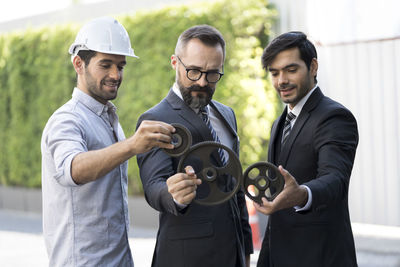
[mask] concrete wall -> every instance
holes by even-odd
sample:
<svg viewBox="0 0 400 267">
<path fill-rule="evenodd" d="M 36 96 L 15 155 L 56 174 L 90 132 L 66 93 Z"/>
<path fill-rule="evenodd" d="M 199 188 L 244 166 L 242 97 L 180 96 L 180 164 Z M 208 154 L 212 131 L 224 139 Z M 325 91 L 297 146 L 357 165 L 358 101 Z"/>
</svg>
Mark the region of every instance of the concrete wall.
<svg viewBox="0 0 400 267">
<path fill-rule="evenodd" d="M 350 186 L 349 199 L 352 221 L 395 226 L 400 226 L 400 171 L 398 165 L 400 161 L 400 108 L 398 104 L 400 97 L 398 90 L 400 83 L 400 38 L 386 39 L 325 45 L 318 47 L 321 65 L 320 77 L 323 84 L 322 88 L 326 94 L 342 103 L 351 110 L 357 119 L 360 139 Z"/>
<path fill-rule="evenodd" d="M 28 213 L 33 213 L 42 214 L 42 198 L 41 189 L 32 189 L 13 187 L 8 187 L 0 186 L 0 209 L 22 211 Z M 158 229 L 158 212 L 151 208 L 147 203 L 143 197 L 129 197 L 128 201 L 129 207 L 130 224 L 134 227 L 137 226 L 143 228 L 147 228 Z"/>
</svg>

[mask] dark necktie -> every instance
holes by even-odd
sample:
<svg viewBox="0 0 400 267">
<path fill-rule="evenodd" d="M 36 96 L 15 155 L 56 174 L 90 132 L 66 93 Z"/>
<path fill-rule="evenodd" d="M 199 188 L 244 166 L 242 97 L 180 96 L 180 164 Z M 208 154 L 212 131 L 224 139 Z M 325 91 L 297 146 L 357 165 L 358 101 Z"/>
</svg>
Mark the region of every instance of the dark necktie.
<svg viewBox="0 0 400 267">
<path fill-rule="evenodd" d="M 207 126 L 210 130 L 214 141 L 221 143 L 219 139 L 217 134 L 213 128 L 210 121 L 207 110 L 205 107 L 201 107 L 199 111 L 200 111 L 203 121 L 205 122 Z M 221 161 L 224 165 L 226 164 L 226 160 L 225 155 L 223 149 L 218 149 L 218 153 L 221 159 Z"/>
<path fill-rule="evenodd" d="M 282 145 L 286 142 L 291 130 L 291 121 L 296 118 L 296 114 L 295 116 L 292 112 L 288 112 L 286 118 L 284 125 L 282 137 Z"/>
</svg>

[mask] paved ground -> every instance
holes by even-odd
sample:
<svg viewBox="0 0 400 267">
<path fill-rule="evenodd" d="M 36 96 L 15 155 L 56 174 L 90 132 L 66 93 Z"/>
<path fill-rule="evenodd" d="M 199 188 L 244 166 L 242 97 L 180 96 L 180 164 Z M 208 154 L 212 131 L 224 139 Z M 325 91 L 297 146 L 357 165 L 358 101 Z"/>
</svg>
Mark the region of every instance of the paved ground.
<svg viewBox="0 0 400 267">
<path fill-rule="evenodd" d="M 42 235 L 42 223 L 41 216 L 35 213 L 29 213 L 18 211 L 0 210 L 0 267 L 25 267 L 48 266 L 48 262 Z M 357 258 L 359 267 L 400 267 L 400 228 L 396 227 L 383 227 L 368 225 L 353 224 L 357 253 Z M 155 238 L 156 232 L 155 228 L 143 228 L 135 227 L 130 230 L 129 241 L 136 267 L 145 267 L 150 266 L 153 251 L 155 243 Z M 251 267 L 255 267 L 259 251 L 252 255 Z"/>
<path fill-rule="evenodd" d="M 41 215 L 25 213 L 14 211 L 0 210 L 0 267 L 35 267 L 48 266 L 48 262 L 42 235 Z M 136 267 L 143 267 L 150 266 L 153 251 L 155 243 L 155 238 L 156 232 L 154 229 L 134 228 L 130 231 L 129 241 Z M 252 267 L 255 267 L 258 251 L 257 255 L 253 256 Z"/>
</svg>

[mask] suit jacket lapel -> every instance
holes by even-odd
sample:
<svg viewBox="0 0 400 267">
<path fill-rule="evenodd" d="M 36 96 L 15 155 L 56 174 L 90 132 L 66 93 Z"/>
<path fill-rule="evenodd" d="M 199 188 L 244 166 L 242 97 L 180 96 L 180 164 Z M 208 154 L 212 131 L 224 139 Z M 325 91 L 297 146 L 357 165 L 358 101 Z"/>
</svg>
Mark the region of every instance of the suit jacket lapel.
<svg viewBox="0 0 400 267">
<path fill-rule="evenodd" d="M 177 113 L 183 119 L 189 124 L 193 126 L 193 129 L 196 129 L 197 133 L 202 136 L 202 139 L 206 141 L 213 141 L 213 137 L 208 127 L 199 115 L 194 112 L 187 104 L 174 93 L 172 88 L 169 93 L 166 98 L 166 99 Z M 217 151 L 215 151 L 212 156 L 216 161 L 219 165 L 223 165 Z"/>
<path fill-rule="evenodd" d="M 268 148 L 268 161 L 272 163 L 276 164 L 277 158 L 275 158 L 277 146 L 275 145 L 277 140 L 276 139 L 280 136 L 279 133 L 279 129 L 280 129 L 279 125 L 281 125 L 282 121 L 286 116 L 287 111 L 287 108 L 285 108 L 283 114 L 282 112 L 281 116 L 276 119 L 272 126 L 270 140 L 270 144 Z"/>
<path fill-rule="evenodd" d="M 285 166 L 287 161 L 290 154 L 291 149 L 296 139 L 299 135 L 302 129 L 307 121 L 311 115 L 312 110 L 317 106 L 323 96 L 321 91 L 318 86 L 313 93 L 312 93 L 307 101 L 304 105 L 294 125 L 286 142 L 282 148 L 281 155 L 280 153 L 279 161 Z"/>
<path fill-rule="evenodd" d="M 223 122 L 227 128 L 232 134 L 235 137 L 237 137 L 237 133 L 235 129 L 232 127 L 234 127 L 233 125 L 231 113 L 230 112 L 229 114 L 227 109 L 220 109 L 215 101 L 212 100 L 210 104 L 218 113 L 221 117 Z"/>
<path fill-rule="evenodd" d="M 181 99 L 174 93 L 172 89 L 171 89 L 168 94 L 166 98 L 166 99 L 170 104 L 174 110 L 176 110 L 179 116 L 189 124 L 193 126 L 193 128 L 197 130 L 199 135 L 200 134 L 203 138 L 205 140 L 213 140 L 213 138 L 207 126 L 199 116 Z"/>
<path fill-rule="evenodd" d="M 221 120 L 232 135 L 232 136 L 234 140 L 232 149 L 239 157 L 239 138 L 236 129 L 235 125 L 236 125 L 235 119 L 231 112 L 226 108 L 221 108 L 221 104 L 212 100 L 210 104 L 219 115 L 223 119 Z"/>
</svg>

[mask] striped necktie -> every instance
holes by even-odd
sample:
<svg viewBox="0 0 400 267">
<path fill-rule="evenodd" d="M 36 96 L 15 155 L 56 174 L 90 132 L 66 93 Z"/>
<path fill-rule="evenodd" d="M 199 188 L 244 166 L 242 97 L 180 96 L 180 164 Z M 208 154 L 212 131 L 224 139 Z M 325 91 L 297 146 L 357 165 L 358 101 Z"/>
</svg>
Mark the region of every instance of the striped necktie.
<svg viewBox="0 0 400 267">
<path fill-rule="evenodd" d="M 207 109 L 206 107 L 202 107 L 199 111 L 200 111 L 203 121 L 205 122 L 207 126 L 210 130 L 214 141 L 221 143 L 219 139 L 217 134 L 213 128 L 211 124 L 210 119 L 208 115 Z M 223 149 L 218 149 L 218 153 L 222 162 L 224 166 L 226 163 L 225 153 L 224 153 Z"/>
<path fill-rule="evenodd" d="M 291 121 L 296 118 L 296 114 L 295 116 L 292 112 L 288 112 L 286 118 L 284 125 L 282 137 L 282 145 L 286 142 L 291 130 Z"/>
</svg>

